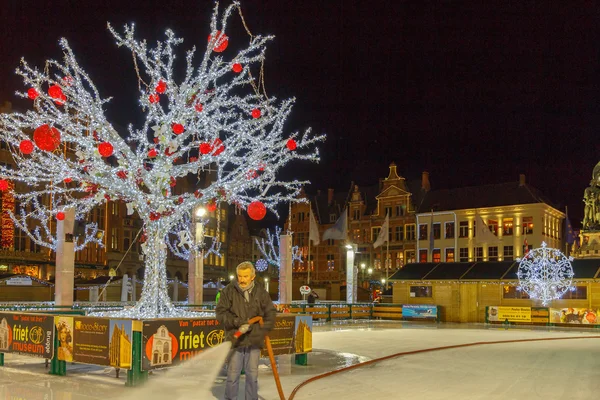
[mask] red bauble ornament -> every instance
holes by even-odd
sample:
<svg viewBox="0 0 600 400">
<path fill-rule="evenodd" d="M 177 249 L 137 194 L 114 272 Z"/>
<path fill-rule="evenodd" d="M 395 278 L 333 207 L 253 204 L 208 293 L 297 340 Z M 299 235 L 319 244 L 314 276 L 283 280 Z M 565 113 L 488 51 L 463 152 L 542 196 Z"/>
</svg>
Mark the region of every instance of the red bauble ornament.
<svg viewBox="0 0 600 400">
<path fill-rule="evenodd" d="M 249 180 L 256 178 L 258 176 L 256 171 L 252 169 L 246 173 L 246 178 Z"/>
<path fill-rule="evenodd" d="M 9 186 L 9 182 L 7 180 L 1 179 L 0 180 L 0 191 L 4 191 L 8 190 Z"/>
<path fill-rule="evenodd" d="M 54 99 L 60 99 L 65 96 L 64 95 L 61 88 L 57 85 L 52 85 L 54 86 L 50 86 L 48 90 L 48 94 Z"/>
<path fill-rule="evenodd" d="M 201 103 L 197 103 L 195 106 L 195 110 L 198 112 L 202 112 L 203 110 L 203 105 Z"/>
<path fill-rule="evenodd" d="M 180 196 L 178 199 L 179 204 L 182 204 L 184 201 L 183 197 Z"/>
<path fill-rule="evenodd" d="M 216 211 L 217 207 L 217 206 L 216 202 L 212 201 L 213 202 L 209 202 L 207 206 L 207 210 L 210 212 L 212 212 Z"/>
<path fill-rule="evenodd" d="M 59 211 L 56 215 L 57 220 L 61 221 L 65 219 L 65 213 L 61 211 Z"/>
<path fill-rule="evenodd" d="M 232 67 L 232 69 L 235 73 L 239 73 L 241 72 L 243 68 L 241 64 L 237 63 L 234 63 Z"/>
<path fill-rule="evenodd" d="M 206 154 L 210 153 L 212 149 L 212 146 L 208 143 L 202 143 L 199 148 L 200 152 L 205 155 Z"/>
<path fill-rule="evenodd" d="M 108 157 L 112 155 L 114 149 L 112 144 L 108 142 L 103 142 L 98 145 L 98 150 L 101 156 L 104 157 Z"/>
<path fill-rule="evenodd" d="M 26 154 L 30 154 L 33 152 L 34 146 L 33 142 L 29 140 L 24 140 L 20 142 L 19 147 L 21 153 Z"/>
<path fill-rule="evenodd" d="M 35 129 L 33 137 L 35 143 L 41 150 L 48 151 L 54 151 L 59 146 L 60 142 L 60 133 L 57 129 L 46 124 L 45 124 Z"/>
<path fill-rule="evenodd" d="M 266 208 L 264 204 L 262 202 L 258 201 L 253 201 L 255 202 L 250 203 L 247 210 L 249 217 L 254 220 L 261 220 L 265 217 L 266 213 Z"/>
<path fill-rule="evenodd" d="M 56 105 L 61 106 L 66 102 L 67 98 L 64 94 L 60 93 L 62 94 L 56 99 L 54 101 Z"/>
<path fill-rule="evenodd" d="M 35 88 L 29 88 L 27 92 L 28 96 L 31 100 L 35 100 L 39 95 L 39 94 Z"/>
<path fill-rule="evenodd" d="M 64 181 L 64 183 L 68 183 L 72 182 L 72 178 L 65 178 Z"/>
<path fill-rule="evenodd" d="M 264 171 L 266 167 L 266 164 L 263 162 L 259 162 L 258 166 L 258 170 L 260 171 Z"/>
<path fill-rule="evenodd" d="M 174 177 L 170 177 L 170 187 L 175 187 L 176 185 L 176 179 Z"/>
<path fill-rule="evenodd" d="M 289 139 L 286 144 L 287 148 L 291 151 L 295 150 L 297 148 L 297 144 L 295 140 L 291 139 Z"/>
<path fill-rule="evenodd" d="M 163 80 L 159 81 L 155 89 L 157 93 L 164 93 L 167 87 L 167 85 Z"/>
<path fill-rule="evenodd" d="M 218 52 L 223 52 L 228 46 L 228 38 L 225 34 L 221 34 L 221 32 L 217 30 L 214 45 L 213 51 Z M 208 41 L 211 42 L 212 38 L 211 34 L 208 37 Z"/>
<path fill-rule="evenodd" d="M 261 112 L 260 109 L 253 109 L 251 114 L 253 118 L 257 119 L 258 118 L 261 116 Z"/>
<path fill-rule="evenodd" d="M 120 178 L 121 179 L 126 179 L 127 177 L 127 172 L 123 170 L 116 172 L 116 176 Z"/>
<path fill-rule="evenodd" d="M 221 154 L 225 149 L 224 145 L 223 145 L 221 140 L 218 138 L 217 137 L 213 143 L 212 148 L 215 149 L 213 154 L 216 156 Z"/>
<path fill-rule="evenodd" d="M 153 103 L 157 103 L 160 99 L 159 95 L 157 94 L 151 94 L 148 98 L 149 102 L 153 104 Z"/>
<path fill-rule="evenodd" d="M 183 125 L 178 123 L 174 123 L 173 125 L 172 123 L 172 129 L 174 133 L 178 135 L 184 132 L 185 130 Z"/>
<path fill-rule="evenodd" d="M 153 158 L 157 156 L 157 151 L 154 149 L 150 149 L 148 153 L 148 157 Z"/>
<path fill-rule="evenodd" d="M 150 216 L 150 220 L 154 221 L 160 219 L 161 217 L 160 213 L 156 212 L 151 212 L 149 218 Z"/>
</svg>

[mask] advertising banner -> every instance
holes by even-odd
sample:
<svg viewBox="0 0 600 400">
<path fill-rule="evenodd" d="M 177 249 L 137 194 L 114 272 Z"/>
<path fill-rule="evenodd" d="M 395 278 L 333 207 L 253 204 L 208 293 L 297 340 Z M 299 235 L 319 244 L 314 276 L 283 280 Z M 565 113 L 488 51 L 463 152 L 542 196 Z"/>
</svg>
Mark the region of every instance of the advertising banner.
<svg viewBox="0 0 600 400">
<path fill-rule="evenodd" d="M 131 320 L 112 319 L 106 318 L 58 316 L 54 318 L 57 331 L 59 344 L 57 356 L 59 360 L 89 364 L 110 366 L 118 368 L 131 368 L 132 350 L 131 338 L 132 338 Z"/>
<path fill-rule="evenodd" d="M 508 322 L 532 322 L 532 311 L 531 307 L 516 307 L 494 306 L 488 306 L 488 321 L 493 322 L 504 322 L 508 319 Z"/>
<path fill-rule="evenodd" d="M 49 359 L 53 357 L 54 353 L 54 333 L 53 316 L 34 314 L 0 313 L 0 353 L 15 353 L 44 358 Z"/>
<path fill-rule="evenodd" d="M 437 309 L 437 305 L 415 304 L 411 304 L 409 305 L 402 305 L 402 319 L 407 320 L 423 320 L 421 319 L 431 320 L 431 319 L 435 320 L 438 318 Z"/>
<path fill-rule="evenodd" d="M 550 308 L 550 323 L 577 324 L 596 325 L 600 324 L 600 309 L 578 308 L 560 308 L 562 309 Z"/>
<path fill-rule="evenodd" d="M 312 316 L 296 315 L 295 327 L 294 344 L 296 354 L 306 353 L 312 351 Z"/>
<path fill-rule="evenodd" d="M 148 370 L 173 366 L 191 358 L 204 350 L 221 344 L 224 339 L 224 331 L 216 319 L 166 319 L 162 320 L 155 320 L 143 321 L 142 335 L 143 339 L 142 347 L 143 351 L 142 368 Z"/>
<path fill-rule="evenodd" d="M 273 330 L 269 334 L 269 336 L 274 355 L 293 354 L 294 352 L 294 339 L 296 320 L 296 316 L 291 314 L 277 316 Z M 261 356 L 267 357 L 268 353 L 265 347 L 261 352 Z"/>
</svg>

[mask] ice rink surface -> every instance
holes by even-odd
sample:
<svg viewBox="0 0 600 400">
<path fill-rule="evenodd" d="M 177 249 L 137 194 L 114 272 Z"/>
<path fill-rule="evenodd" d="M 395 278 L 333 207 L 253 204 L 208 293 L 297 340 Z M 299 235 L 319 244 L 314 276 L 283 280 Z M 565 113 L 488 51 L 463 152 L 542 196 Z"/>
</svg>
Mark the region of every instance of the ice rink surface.
<svg viewBox="0 0 600 400">
<path fill-rule="evenodd" d="M 567 338 L 568 339 L 478 345 L 409 354 L 326 377 L 307 384 L 296 392 L 294 399 L 363 399 L 368 398 L 391 399 L 401 398 L 420 399 L 600 399 L 600 337 L 600 329 L 568 329 L 528 327 L 509 327 L 456 324 L 428 324 L 382 321 L 343 321 L 314 326 L 313 353 L 309 354 L 309 366 L 295 366 L 291 357 L 279 357 L 278 364 L 283 388 L 287 399 L 296 386 L 316 375 L 393 354 L 462 344 L 527 339 Z M 5 354 L 5 367 L 0 367 L 0 399 L 90 400 L 101 399 L 124 399 L 163 400 L 224 398 L 224 375 L 214 362 L 221 357 L 226 348 L 210 353 L 185 369 L 156 371 L 149 378 L 150 386 L 139 388 L 124 387 L 126 371 L 121 371 L 120 378 L 115 378 L 115 369 L 79 364 L 68 364 L 66 377 L 49 376 L 43 362 L 34 358 Z M 259 398 L 278 400 L 278 394 L 267 360 L 261 360 Z M 240 383 L 240 400 L 243 396 L 243 378 Z"/>
</svg>

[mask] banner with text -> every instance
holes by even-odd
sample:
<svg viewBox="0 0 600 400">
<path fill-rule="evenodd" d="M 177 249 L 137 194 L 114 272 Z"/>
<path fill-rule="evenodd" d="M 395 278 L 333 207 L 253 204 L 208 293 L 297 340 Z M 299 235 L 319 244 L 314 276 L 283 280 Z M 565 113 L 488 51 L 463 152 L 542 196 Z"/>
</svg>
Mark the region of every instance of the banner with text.
<svg viewBox="0 0 600 400">
<path fill-rule="evenodd" d="M 437 309 L 437 305 L 417 304 L 411 304 L 407 305 L 402 305 L 402 319 L 407 320 L 420 320 L 424 319 L 429 320 L 437 320 L 438 316 Z"/>
<path fill-rule="evenodd" d="M 531 322 L 532 316 L 532 312 L 531 307 L 519 307 L 497 306 L 487 306 L 488 317 L 488 321 L 493 322 L 504 322 L 508 319 L 508 322 Z"/>
<path fill-rule="evenodd" d="M 17 353 L 49 359 L 53 357 L 54 353 L 54 328 L 52 316 L 36 314 L 10 313 L 0 313 L 0 353 Z"/>
</svg>

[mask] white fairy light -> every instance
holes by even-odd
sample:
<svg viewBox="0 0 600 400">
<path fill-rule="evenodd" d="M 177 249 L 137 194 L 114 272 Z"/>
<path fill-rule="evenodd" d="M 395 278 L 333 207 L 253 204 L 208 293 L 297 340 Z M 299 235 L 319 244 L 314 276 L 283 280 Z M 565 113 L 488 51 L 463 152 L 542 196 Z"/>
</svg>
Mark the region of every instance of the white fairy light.
<svg viewBox="0 0 600 400">
<path fill-rule="evenodd" d="M 145 40 L 135 39 L 134 25 L 126 25 L 122 34 L 108 26 L 119 47 L 124 47 L 133 53 L 140 84 L 139 105 L 145 113 L 145 120 L 140 129 L 130 126 L 128 132 L 117 132 L 104 113 L 109 99 L 103 98 L 89 76 L 80 66 L 66 40 L 60 41 L 64 54 L 63 62 L 48 60 L 43 70 L 33 68 L 23 60 L 17 70 L 29 91 L 16 94 L 34 99 L 33 110 L 0 115 L 0 139 L 8 144 L 16 164 L 14 170 L 0 165 L 0 178 L 28 187 L 16 194 L 21 202 L 40 196 L 51 196 L 53 205 L 39 210 L 47 219 L 55 216 L 57 211 L 73 206 L 77 216 L 83 215 L 110 199 L 128 204 L 128 211 L 136 211 L 143 222 L 146 240 L 141 246 L 146 265 L 144 284 L 139 302 L 132 308 L 116 314 L 123 317 L 144 318 L 183 316 L 189 314 L 175 308 L 168 295 L 166 273 L 167 242 L 166 238 L 176 225 L 198 207 L 213 203 L 226 202 L 244 208 L 253 202 L 260 202 L 275 214 L 278 203 L 297 201 L 302 186 L 309 182 L 295 180 L 282 181 L 277 178 L 278 171 L 294 160 L 318 161 L 319 155 L 315 146 L 324 136 L 313 136 L 310 132 L 286 134 L 283 127 L 294 103 L 293 99 L 281 101 L 258 92 L 250 72 L 251 66 L 263 63 L 266 45 L 273 36 L 252 36 L 248 47 L 235 54 L 219 53 L 212 50 L 223 45 L 228 18 L 240 5 L 236 2 L 226 9 L 220 21 L 217 4 L 210 25 L 211 38 L 199 63 L 194 62 L 195 49 L 187 52 L 185 77 L 179 82 L 174 77 L 175 48 L 183 42 L 171 30 L 166 30 L 166 38 L 151 49 Z M 194 192 L 174 195 L 171 187 L 179 181 L 195 177 L 207 170 L 213 171 L 214 180 L 197 185 Z M 43 135 L 31 152 L 18 146 L 31 139 L 31 131 L 46 125 Z M 207 252 L 219 252 L 220 244 L 217 239 Z M 28 225 L 15 219 L 15 223 L 28 232 Z M 55 142 L 53 128 L 60 132 L 60 140 Z M 235 62 L 243 67 L 239 72 L 231 69 Z"/>
<path fill-rule="evenodd" d="M 573 257 L 566 257 L 560 250 L 546 247 L 546 243 L 542 241 L 542 247 L 531 250 L 521 259 L 517 259 L 519 266 L 517 273 L 519 281 L 519 285 L 517 289 L 525 291 L 531 299 L 538 299 L 542 301 L 542 305 L 546 306 L 551 301 L 555 299 L 560 299 L 568 290 L 572 289 L 572 282 L 574 274 L 571 264 Z"/>
<path fill-rule="evenodd" d="M 269 264 L 274 266 L 279 269 L 280 267 L 280 256 L 279 252 L 280 244 L 280 237 L 282 229 L 276 226 L 272 235 L 268 228 L 267 231 L 267 239 L 261 238 L 260 242 L 256 237 L 255 242 L 264 260 Z M 303 262 L 302 257 L 302 252 L 298 246 L 292 246 L 292 262 L 296 261 Z"/>
</svg>

